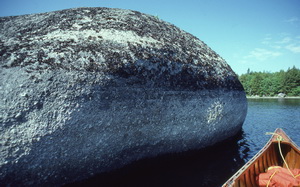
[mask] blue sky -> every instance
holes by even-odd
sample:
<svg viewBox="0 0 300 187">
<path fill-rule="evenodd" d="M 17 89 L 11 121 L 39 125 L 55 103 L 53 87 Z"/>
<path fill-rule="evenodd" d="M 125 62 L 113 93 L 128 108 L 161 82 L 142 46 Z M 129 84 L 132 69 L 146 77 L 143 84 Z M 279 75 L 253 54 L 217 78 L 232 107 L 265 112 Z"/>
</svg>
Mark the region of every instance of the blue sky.
<svg viewBox="0 0 300 187">
<path fill-rule="evenodd" d="M 58 10 L 77 7 L 106 7 L 136 10 L 147 14 L 158 15 L 160 19 L 167 21 L 194 35 L 207 44 L 220 55 L 224 58 L 236 73 L 241 74 L 246 73 L 248 68 L 253 71 L 261 71 L 274 72 L 287 69 L 294 66 L 300 69 L 300 0 L 183 0 L 153 0 L 149 1 L 139 0 L 0 0 L 0 16 L 6 16 L 36 13 Z"/>
</svg>

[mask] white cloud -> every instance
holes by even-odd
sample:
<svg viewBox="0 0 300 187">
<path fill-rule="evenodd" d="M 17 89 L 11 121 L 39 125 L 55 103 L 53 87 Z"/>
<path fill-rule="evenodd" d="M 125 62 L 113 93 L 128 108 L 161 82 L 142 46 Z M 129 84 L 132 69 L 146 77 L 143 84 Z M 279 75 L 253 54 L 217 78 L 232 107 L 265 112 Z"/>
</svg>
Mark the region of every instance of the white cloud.
<svg viewBox="0 0 300 187">
<path fill-rule="evenodd" d="M 272 38 L 270 37 L 265 37 L 262 42 L 262 44 L 267 45 L 271 43 Z"/>
<path fill-rule="evenodd" d="M 268 60 L 268 59 L 277 57 L 283 54 L 279 52 L 278 52 L 265 49 L 257 48 L 254 49 L 254 50 L 250 52 L 250 54 L 244 57 L 244 59 L 248 59 L 253 58 L 259 61 L 263 61 Z"/>
<path fill-rule="evenodd" d="M 293 24 L 299 21 L 299 18 L 297 17 L 293 17 L 287 20 L 285 20 L 285 22 Z"/>
<path fill-rule="evenodd" d="M 285 44 L 290 42 L 291 41 L 293 40 L 289 37 L 284 37 L 283 39 L 275 43 L 281 44 Z"/>
<path fill-rule="evenodd" d="M 298 45 L 298 46 L 294 44 L 291 44 L 285 47 L 285 48 L 289 50 L 294 53 L 300 53 L 300 45 Z"/>
<path fill-rule="evenodd" d="M 282 49 L 282 46 L 278 45 L 271 45 L 273 46 L 269 46 L 275 49 Z"/>
</svg>

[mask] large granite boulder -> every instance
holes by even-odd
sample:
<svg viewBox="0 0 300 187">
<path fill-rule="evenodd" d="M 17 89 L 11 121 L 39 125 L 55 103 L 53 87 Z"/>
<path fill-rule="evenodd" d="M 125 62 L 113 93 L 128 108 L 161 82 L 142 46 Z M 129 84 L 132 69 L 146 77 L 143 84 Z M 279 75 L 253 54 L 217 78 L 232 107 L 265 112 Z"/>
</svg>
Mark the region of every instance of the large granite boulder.
<svg viewBox="0 0 300 187">
<path fill-rule="evenodd" d="M 224 60 L 199 39 L 171 24 L 152 16 L 129 10 L 102 8 L 79 8 L 39 14 L 0 18 L 0 172 L 0 183 L 10 185 L 59 185 L 88 177 L 96 173 L 112 170 L 139 159 L 165 153 L 177 152 L 209 146 L 232 136 L 240 130 L 246 116 L 247 102 L 243 88 L 235 74 Z"/>
</svg>

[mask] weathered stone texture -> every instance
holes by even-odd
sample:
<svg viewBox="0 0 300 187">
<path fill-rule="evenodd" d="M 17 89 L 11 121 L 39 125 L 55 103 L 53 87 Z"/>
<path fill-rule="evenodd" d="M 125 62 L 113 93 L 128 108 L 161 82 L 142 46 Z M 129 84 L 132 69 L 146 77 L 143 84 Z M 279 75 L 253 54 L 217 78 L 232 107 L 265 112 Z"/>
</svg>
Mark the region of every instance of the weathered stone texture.
<svg viewBox="0 0 300 187">
<path fill-rule="evenodd" d="M 0 171 L 0 183 L 16 185 L 58 185 L 87 177 L 99 172 L 109 171 L 139 159 L 165 153 L 201 148 L 223 140 L 235 134 L 241 127 L 247 111 L 247 103 L 244 91 L 235 74 L 224 60 L 200 40 L 172 25 L 152 16 L 129 10 L 101 8 L 79 8 L 48 13 L 0 18 Z"/>
</svg>

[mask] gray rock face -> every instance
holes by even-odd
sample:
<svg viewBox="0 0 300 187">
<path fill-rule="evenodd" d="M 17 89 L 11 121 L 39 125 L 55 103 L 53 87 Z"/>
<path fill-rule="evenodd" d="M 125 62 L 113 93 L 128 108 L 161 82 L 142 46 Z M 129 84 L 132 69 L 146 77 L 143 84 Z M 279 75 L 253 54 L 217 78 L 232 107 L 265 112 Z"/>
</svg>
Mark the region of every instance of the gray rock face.
<svg viewBox="0 0 300 187">
<path fill-rule="evenodd" d="M 88 177 L 98 172 L 108 171 L 142 158 L 155 156 L 159 154 L 196 149 L 211 145 L 234 135 L 241 127 L 247 111 L 247 103 L 244 91 L 237 77 L 225 61 L 200 40 L 172 25 L 152 16 L 128 10 L 101 8 L 79 8 L 48 13 L 0 18 L 0 162 L 0 183 L 15 185 L 59 185 Z"/>
</svg>

